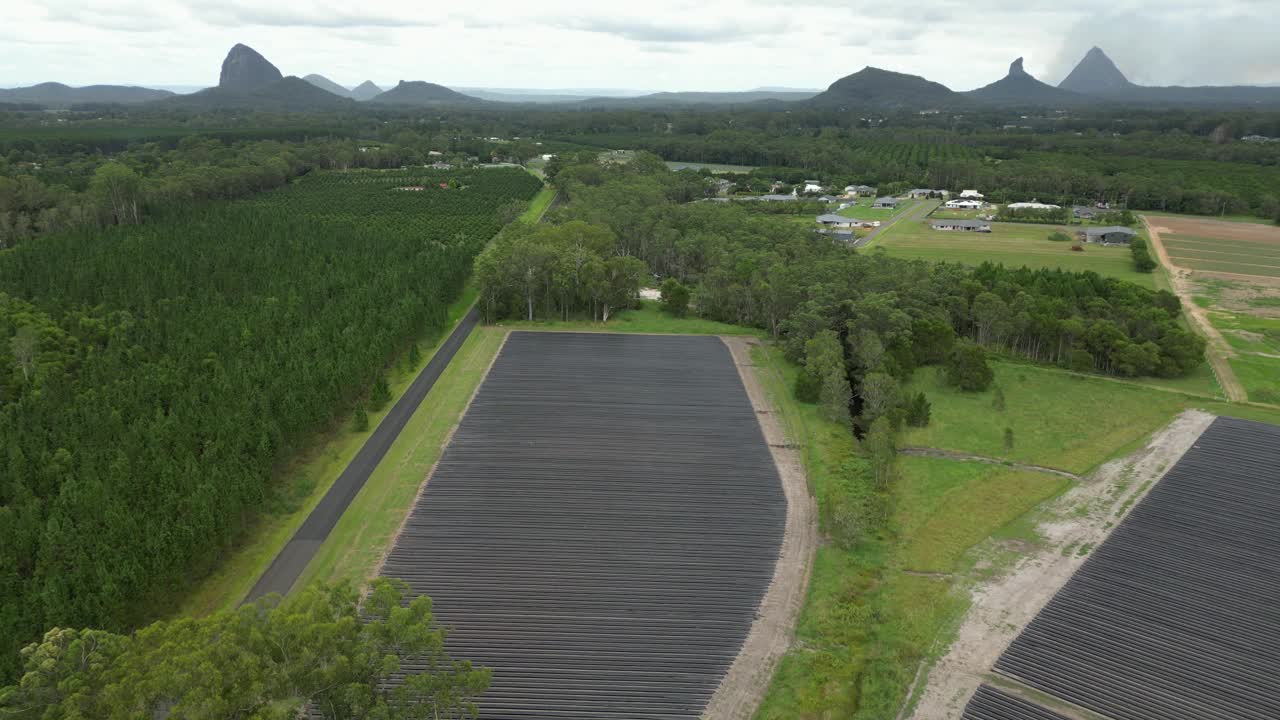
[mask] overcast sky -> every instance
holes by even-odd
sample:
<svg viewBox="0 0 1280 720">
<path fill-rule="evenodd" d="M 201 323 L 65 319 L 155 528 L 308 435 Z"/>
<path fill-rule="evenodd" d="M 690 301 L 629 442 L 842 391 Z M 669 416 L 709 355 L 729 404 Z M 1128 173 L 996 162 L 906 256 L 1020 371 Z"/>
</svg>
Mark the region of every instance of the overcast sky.
<svg viewBox="0 0 1280 720">
<path fill-rule="evenodd" d="M 833 80 L 869 65 L 921 75 L 963 91 L 999 79 L 1016 56 L 1026 56 L 1026 70 L 1055 85 L 1093 44 L 1103 47 L 1132 81 L 1148 84 L 1280 84 L 1280 17 L 1278 0 L 911 0 L 902 2 L 833 0 L 585 2 L 581 0 L 456 2 L 384 0 L 321 2 L 287 0 L 0 0 L 0 88 L 52 80 L 73 84 L 213 85 L 226 52 L 237 41 L 254 47 L 288 75 L 319 73 L 350 87 L 368 78 L 385 87 L 401 79 L 426 80 L 452 86 L 520 88 L 627 88 L 649 90 L 739 90 L 762 86 L 827 87 Z"/>
</svg>

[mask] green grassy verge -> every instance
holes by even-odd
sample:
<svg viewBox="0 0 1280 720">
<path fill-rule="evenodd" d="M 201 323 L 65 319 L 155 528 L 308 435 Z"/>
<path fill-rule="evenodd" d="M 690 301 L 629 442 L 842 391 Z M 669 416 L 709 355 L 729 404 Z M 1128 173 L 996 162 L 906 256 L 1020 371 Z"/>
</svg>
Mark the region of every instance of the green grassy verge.
<svg viewBox="0 0 1280 720">
<path fill-rule="evenodd" d="M 482 326 L 476 328 L 460 349 L 341 519 L 300 578 L 300 586 L 315 581 L 335 582 L 348 581 L 358 586 L 372 576 L 411 507 L 425 478 L 443 450 L 448 433 L 459 421 L 482 376 L 501 346 L 505 331 Z"/>
<path fill-rule="evenodd" d="M 874 220 L 887 221 L 900 214 L 908 213 L 923 202 L 919 200 L 904 200 L 894 209 L 873 208 L 874 198 L 858 198 L 853 206 L 837 211 L 837 214 L 847 217 L 863 220 Z"/>
<path fill-rule="evenodd" d="M 1003 264 L 1009 267 L 1056 268 L 1072 271 L 1093 271 L 1105 276 L 1120 278 L 1153 289 L 1156 283 L 1153 273 L 1139 273 L 1133 269 L 1132 256 L 1128 248 L 1085 244 L 1081 253 L 1070 250 L 1076 242 L 1054 242 L 1047 239 L 1054 231 L 1063 231 L 1074 238 L 1074 230 L 1062 226 L 1010 223 L 992 223 L 992 233 L 975 233 L 935 230 L 927 222 L 903 221 L 887 230 L 872 243 L 892 256 L 976 265 L 986 261 Z"/>
<path fill-rule="evenodd" d="M 848 549 L 829 544 L 818 549 L 806 603 L 797 630 L 797 643 L 782 661 L 756 717 L 762 720 L 894 718 L 921 664 L 942 654 L 968 605 L 963 579 L 975 564 L 975 546 L 992 537 L 1028 538 L 1019 520 L 1045 500 L 1065 490 L 1071 483 L 1060 477 L 993 466 L 920 458 L 901 458 L 892 493 L 890 517 L 881 531 Z M 820 418 L 814 406 L 797 402 L 791 392 L 796 370 L 772 347 L 755 353 L 758 373 L 790 437 L 804 440 L 803 457 L 826 533 L 834 512 L 861 494 L 867 468 L 848 432 Z"/>
<path fill-rule="evenodd" d="M 539 222 L 553 201 L 557 193 L 556 189 L 549 185 L 545 185 L 535 196 L 529 203 L 528 207 L 522 215 L 517 219 L 521 222 L 530 223 L 535 223 Z"/>
<path fill-rule="evenodd" d="M 402 358 L 388 369 L 387 376 L 393 398 L 381 410 L 369 413 L 370 431 L 359 433 L 352 431 L 350 417 L 344 417 L 334 429 L 318 439 L 314 446 L 283 472 L 277 482 L 285 489 L 292 502 L 280 512 L 260 515 L 249 528 L 240 544 L 221 560 L 216 572 L 196 583 L 174 614 L 181 616 L 199 616 L 236 607 L 361 448 L 368 436 L 402 395 L 419 371 L 430 359 L 439 345 L 475 301 L 476 290 L 468 288 L 460 299 L 449 307 L 449 322 L 445 331 L 424 336 L 419 343 L 429 347 L 416 367 L 409 368 Z"/>
<path fill-rule="evenodd" d="M 623 332 L 673 334 L 751 335 L 763 338 L 765 331 L 689 316 L 678 318 L 662 311 L 657 301 L 643 300 L 639 309 L 627 310 L 612 316 L 607 323 L 573 319 L 566 321 L 535 321 L 503 320 L 499 326 L 511 329 L 523 329 L 577 331 Z"/>
</svg>

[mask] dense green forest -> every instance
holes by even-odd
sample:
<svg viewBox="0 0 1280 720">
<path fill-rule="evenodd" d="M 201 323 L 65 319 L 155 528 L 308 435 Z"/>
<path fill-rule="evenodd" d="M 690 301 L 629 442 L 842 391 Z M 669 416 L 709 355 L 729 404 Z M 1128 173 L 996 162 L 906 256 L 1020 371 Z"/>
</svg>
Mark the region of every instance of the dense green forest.
<svg viewBox="0 0 1280 720">
<path fill-rule="evenodd" d="M 254 514 L 276 502 L 271 481 L 274 471 L 357 399 L 391 357 L 424 332 L 443 325 L 446 305 L 457 297 L 479 249 L 502 227 L 501 209 L 534 196 L 541 182 L 520 168 L 448 172 L 420 170 L 313 172 L 292 184 L 246 201 L 168 206 L 144 222 L 52 234 L 0 253 L 0 623 L 0 674 L 8 678 L 16 669 L 17 649 L 53 625 L 124 630 L 165 612 L 190 581 L 211 569 Z"/>
</svg>

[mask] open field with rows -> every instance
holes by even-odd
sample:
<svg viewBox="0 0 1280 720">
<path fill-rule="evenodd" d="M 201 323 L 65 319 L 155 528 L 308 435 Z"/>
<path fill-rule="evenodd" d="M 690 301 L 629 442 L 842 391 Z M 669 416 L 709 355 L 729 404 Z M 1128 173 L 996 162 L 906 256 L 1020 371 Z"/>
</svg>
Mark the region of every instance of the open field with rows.
<svg viewBox="0 0 1280 720">
<path fill-rule="evenodd" d="M 992 233 L 977 233 L 935 230 L 925 221 L 900 223 L 876 238 L 871 245 L 884 248 L 890 255 L 908 258 L 953 262 L 975 265 L 988 261 L 1012 267 L 1057 268 L 1072 271 L 1093 271 L 1105 276 L 1120 278 L 1148 288 L 1155 288 L 1154 275 L 1134 271 L 1130 250 L 1126 247 L 1108 247 L 1084 243 L 1081 253 L 1070 250 L 1074 242 L 1054 242 L 1047 239 L 1054 231 L 1063 231 L 1074 237 L 1073 229 L 1063 226 L 1014 223 L 992 223 Z"/>
<path fill-rule="evenodd" d="M 1175 265 L 1210 274 L 1245 275 L 1258 276 L 1258 280 L 1269 279 L 1280 283 L 1280 227 L 1255 223 L 1234 222 L 1175 216 L 1153 216 L 1149 219 L 1160 234 L 1169 256 Z"/>
<path fill-rule="evenodd" d="M 1217 419 L 1073 576 L 997 661 L 996 671 L 1057 698 L 1117 720 L 1174 717 L 1198 720 L 1274 718 L 1280 703 L 1280 626 L 1274 622 L 1275 581 L 1280 575 L 1280 536 L 1275 532 L 1277 467 L 1280 463 L 1280 427 L 1223 418 Z"/>
<path fill-rule="evenodd" d="M 452 629 L 446 644 L 453 655 L 493 668 L 493 681 L 482 706 L 481 718 L 539 717 L 576 718 L 697 718 L 738 653 L 773 573 L 783 531 L 786 502 L 773 460 L 727 347 L 718 338 L 590 333 L 512 332 L 476 396 L 387 558 L 381 573 L 407 581 L 413 592 L 431 595 L 436 620 Z"/>
</svg>

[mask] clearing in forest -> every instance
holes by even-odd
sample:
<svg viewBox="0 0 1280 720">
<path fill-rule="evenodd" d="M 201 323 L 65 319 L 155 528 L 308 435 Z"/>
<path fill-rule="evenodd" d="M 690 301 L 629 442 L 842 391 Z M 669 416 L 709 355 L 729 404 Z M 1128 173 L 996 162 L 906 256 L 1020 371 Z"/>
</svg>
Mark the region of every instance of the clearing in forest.
<svg viewBox="0 0 1280 720">
<path fill-rule="evenodd" d="M 553 716 L 560 718 L 698 718 L 742 647 L 775 572 L 786 521 L 787 503 L 775 464 L 730 352 L 720 338 L 590 333 L 512 332 L 426 485 L 381 571 L 432 597 L 437 620 L 451 630 L 447 643 L 451 654 L 494 669 L 492 685 L 482 700 L 482 717 Z"/>
<path fill-rule="evenodd" d="M 1075 229 L 1063 226 L 1022 223 L 991 223 L 991 233 L 935 230 L 926 219 L 919 222 L 904 221 L 885 231 L 874 243 L 893 256 L 939 262 L 943 261 L 977 265 L 988 261 L 1009 267 L 1054 268 L 1075 272 L 1092 271 L 1101 275 L 1126 280 L 1151 289 L 1155 287 L 1154 274 L 1134 271 L 1131 251 L 1126 247 L 1083 244 L 1076 239 Z M 1071 241 L 1052 241 L 1047 238 L 1055 232 L 1063 232 L 1071 237 Z M 1083 247 L 1079 252 L 1071 249 L 1076 245 Z"/>
</svg>

